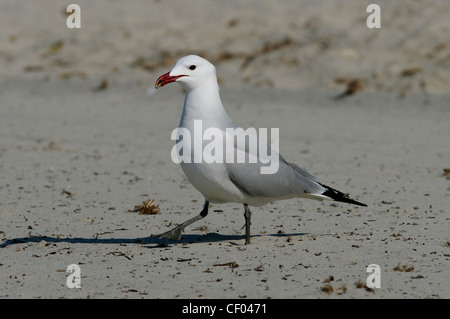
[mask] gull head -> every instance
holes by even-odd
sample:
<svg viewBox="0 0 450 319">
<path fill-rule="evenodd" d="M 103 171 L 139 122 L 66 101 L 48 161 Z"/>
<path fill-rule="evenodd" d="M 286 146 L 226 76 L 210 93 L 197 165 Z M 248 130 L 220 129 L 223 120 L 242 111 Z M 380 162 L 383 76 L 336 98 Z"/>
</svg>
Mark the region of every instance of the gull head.
<svg viewBox="0 0 450 319">
<path fill-rule="evenodd" d="M 160 76 L 155 83 L 155 88 L 157 89 L 164 86 L 169 83 L 176 82 L 183 86 L 186 91 L 189 91 L 201 86 L 208 81 L 217 81 L 216 72 L 214 65 L 207 61 L 207 60 L 196 55 L 188 55 L 178 60 L 172 70 L 169 72 Z"/>
</svg>

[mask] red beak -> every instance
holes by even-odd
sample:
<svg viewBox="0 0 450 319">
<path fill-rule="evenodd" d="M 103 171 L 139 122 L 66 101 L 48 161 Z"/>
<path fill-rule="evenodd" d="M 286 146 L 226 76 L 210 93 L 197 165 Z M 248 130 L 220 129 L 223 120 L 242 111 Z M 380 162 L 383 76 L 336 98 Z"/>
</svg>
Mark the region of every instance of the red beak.
<svg viewBox="0 0 450 319">
<path fill-rule="evenodd" d="M 168 73 L 161 75 L 157 80 L 155 84 L 155 88 L 157 89 L 166 85 L 167 84 L 174 82 L 179 78 L 180 78 L 187 75 L 172 76 L 168 75 L 171 73 L 169 71 Z"/>
</svg>

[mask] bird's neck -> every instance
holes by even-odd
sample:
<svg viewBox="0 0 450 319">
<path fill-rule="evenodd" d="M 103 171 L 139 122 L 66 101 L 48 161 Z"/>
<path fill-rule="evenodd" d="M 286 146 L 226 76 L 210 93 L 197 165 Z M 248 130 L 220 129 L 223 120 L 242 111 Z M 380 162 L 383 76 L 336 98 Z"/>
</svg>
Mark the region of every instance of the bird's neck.
<svg viewBox="0 0 450 319">
<path fill-rule="evenodd" d="M 227 122 L 228 125 L 232 125 L 228 121 L 232 122 L 224 108 L 220 98 L 219 87 L 216 81 L 209 81 L 198 87 L 187 92 L 186 94 L 182 118 L 182 121 L 204 120 L 212 124 L 216 122 L 221 123 Z"/>
</svg>

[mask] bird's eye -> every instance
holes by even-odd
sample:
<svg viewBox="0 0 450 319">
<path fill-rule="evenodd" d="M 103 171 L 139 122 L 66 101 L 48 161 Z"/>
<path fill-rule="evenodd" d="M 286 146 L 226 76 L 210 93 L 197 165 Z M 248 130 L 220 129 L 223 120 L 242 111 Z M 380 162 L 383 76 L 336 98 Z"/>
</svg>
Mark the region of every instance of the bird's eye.
<svg viewBox="0 0 450 319">
<path fill-rule="evenodd" d="M 195 70 L 196 69 L 196 65 L 192 65 L 188 68 L 191 70 Z"/>
</svg>

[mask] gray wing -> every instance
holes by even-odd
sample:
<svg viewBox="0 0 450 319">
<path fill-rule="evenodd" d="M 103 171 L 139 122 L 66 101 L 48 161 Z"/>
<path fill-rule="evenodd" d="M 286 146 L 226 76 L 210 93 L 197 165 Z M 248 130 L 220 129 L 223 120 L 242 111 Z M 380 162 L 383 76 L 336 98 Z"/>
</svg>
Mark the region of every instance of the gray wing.
<svg viewBox="0 0 450 319">
<path fill-rule="evenodd" d="M 307 195 L 316 195 L 319 197 L 326 190 L 314 180 L 308 177 L 311 175 L 303 170 L 299 171 L 297 168 L 293 168 L 290 164 L 280 157 L 280 163 L 278 171 L 273 174 L 261 174 L 260 169 L 262 164 L 259 163 L 227 164 L 227 167 L 230 180 L 243 192 L 248 195 L 255 197 L 278 198 L 286 198 L 298 196 L 311 197 Z"/>
<path fill-rule="evenodd" d="M 319 200 L 322 194 L 326 189 L 320 185 L 318 179 L 297 165 L 292 163 L 288 163 L 285 159 L 269 146 L 263 142 L 259 141 L 259 148 L 264 147 L 267 154 L 275 154 L 278 161 L 278 170 L 273 174 L 261 174 L 261 167 L 266 167 L 270 164 L 263 164 L 259 159 L 257 163 L 227 163 L 227 169 L 230 180 L 243 192 L 248 195 L 255 197 L 261 197 L 278 199 L 298 196 L 311 197 L 316 194 Z M 240 148 L 235 146 L 235 151 L 240 152 L 244 152 L 249 158 L 253 155 L 260 159 L 259 154 L 250 154 L 248 147 Z"/>
</svg>

